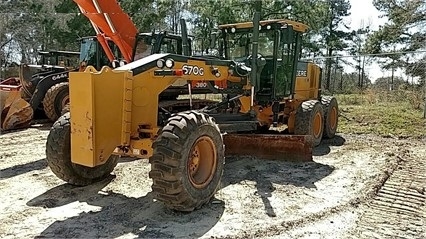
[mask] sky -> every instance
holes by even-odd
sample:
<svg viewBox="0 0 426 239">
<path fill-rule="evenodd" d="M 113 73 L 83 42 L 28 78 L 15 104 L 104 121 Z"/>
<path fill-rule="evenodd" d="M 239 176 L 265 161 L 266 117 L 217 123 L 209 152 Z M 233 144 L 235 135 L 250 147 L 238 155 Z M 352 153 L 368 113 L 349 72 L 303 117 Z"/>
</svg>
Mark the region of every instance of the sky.
<svg viewBox="0 0 426 239">
<path fill-rule="evenodd" d="M 372 0 L 350 0 L 351 8 L 351 16 L 346 21 L 350 22 L 350 26 L 354 29 L 358 28 L 361 24 L 360 24 L 362 20 L 366 23 L 364 24 L 370 23 L 371 25 L 370 27 L 374 30 L 378 29 L 379 24 L 385 22 L 385 20 L 378 17 L 382 14 L 373 6 Z"/>
<path fill-rule="evenodd" d="M 385 18 L 380 18 L 381 13 L 375 8 L 373 4 L 373 0 L 350 0 L 351 8 L 351 15 L 345 20 L 348 25 L 353 30 L 357 29 L 361 26 L 363 21 L 365 25 L 369 25 L 371 30 L 377 30 L 381 24 L 382 25 L 387 22 Z M 391 71 L 383 71 L 377 63 L 368 64 L 365 69 L 366 73 L 369 75 L 373 82 L 376 79 L 380 77 L 387 77 L 391 75 Z M 396 70 L 395 75 L 399 75 L 402 73 Z"/>
</svg>

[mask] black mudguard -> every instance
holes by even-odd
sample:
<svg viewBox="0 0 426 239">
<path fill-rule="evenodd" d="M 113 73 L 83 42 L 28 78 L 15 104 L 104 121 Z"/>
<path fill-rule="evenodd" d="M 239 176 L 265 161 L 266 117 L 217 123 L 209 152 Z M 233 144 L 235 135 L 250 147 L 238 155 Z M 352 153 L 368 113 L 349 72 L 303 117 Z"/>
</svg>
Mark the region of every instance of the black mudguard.
<svg viewBox="0 0 426 239">
<path fill-rule="evenodd" d="M 38 82 L 35 90 L 34 93 L 31 98 L 30 102 L 29 102 L 34 111 L 35 110 L 36 110 L 41 103 L 45 95 L 50 88 L 54 85 L 59 83 L 68 81 L 69 77 L 69 72 L 76 71 L 74 70 L 67 70 L 69 71 L 64 71 L 51 74 L 44 77 L 40 80 Z"/>
<path fill-rule="evenodd" d="M 38 82 L 48 75 L 55 74 L 61 72 L 67 71 L 65 68 L 61 67 L 45 67 L 41 66 L 40 68 L 36 66 L 33 66 L 21 65 L 20 70 L 20 78 L 23 88 L 23 89 L 28 96 L 32 96 L 34 93 L 36 89 Z M 33 72 L 36 71 L 36 73 Z"/>
</svg>

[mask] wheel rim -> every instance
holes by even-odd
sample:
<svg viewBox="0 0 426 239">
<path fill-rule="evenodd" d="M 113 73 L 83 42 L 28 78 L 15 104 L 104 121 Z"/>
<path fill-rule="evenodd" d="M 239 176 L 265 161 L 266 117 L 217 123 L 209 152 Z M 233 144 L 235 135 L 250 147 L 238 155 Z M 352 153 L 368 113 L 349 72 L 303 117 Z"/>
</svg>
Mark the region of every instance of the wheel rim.
<svg viewBox="0 0 426 239">
<path fill-rule="evenodd" d="M 315 138 L 317 138 L 321 135 L 322 119 L 320 111 L 319 113 L 318 111 L 315 115 L 313 125 L 313 133 Z"/>
<path fill-rule="evenodd" d="M 337 124 L 337 111 L 336 107 L 332 107 L 329 118 L 329 125 L 331 129 L 335 129 Z"/>
<path fill-rule="evenodd" d="M 201 136 L 203 137 L 198 138 L 191 148 L 187 167 L 189 179 L 192 185 L 196 188 L 200 189 L 205 187 L 209 184 L 212 179 L 215 172 L 217 160 L 216 152 L 216 148 L 214 143 L 211 138 L 206 136 Z"/>
<path fill-rule="evenodd" d="M 64 97 L 61 102 L 61 108 L 63 109 L 69 102 L 69 95 L 68 95 L 64 96 Z"/>
</svg>

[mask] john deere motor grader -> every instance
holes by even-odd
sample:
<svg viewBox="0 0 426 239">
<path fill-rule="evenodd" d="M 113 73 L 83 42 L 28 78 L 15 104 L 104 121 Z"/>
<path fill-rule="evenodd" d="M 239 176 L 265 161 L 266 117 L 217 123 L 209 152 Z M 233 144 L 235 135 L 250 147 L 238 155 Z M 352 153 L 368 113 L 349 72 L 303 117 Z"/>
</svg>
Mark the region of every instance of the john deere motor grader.
<svg viewBox="0 0 426 239">
<path fill-rule="evenodd" d="M 283 19 L 259 21 L 259 15 L 255 14 L 254 21 L 220 26 L 223 58 L 197 57 L 172 54 L 155 54 L 115 69 L 104 67 L 100 72 L 89 66 L 84 72 L 74 72 L 70 74 L 70 112 L 63 115 L 54 124 L 47 138 L 46 153 L 49 168 L 62 180 L 75 185 L 87 185 L 105 178 L 113 170 L 121 156 L 148 158 L 151 165 L 152 190 L 154 197 L 170 208 L 182 211 L 190 211 L 200 207 L 211 199 L 218 188 L 222 175 L 225 155 L 248 154 L 266 158 L 311 160 L 313 146 L 318 145 L 323 137 L 331 137 L 335 135 L 338 119 L 336 98 L 320 96 L 320 68 L 312 63 L 298 61 L 302 35 L 308 28 L 303 24 Z M 183 111 L 178 107 L 163 107 L 163 102 L 159 101 L 159 95 L 177 81 L 183 79 L 190 83 L 196 81 L 208 81 L 225 94 L 232 95 L 226 100 L 206 107 L 196 108 L 190 104 L 191 110 Z M 284 131 L 270 131 L 285 127 Z"/>
</svg>

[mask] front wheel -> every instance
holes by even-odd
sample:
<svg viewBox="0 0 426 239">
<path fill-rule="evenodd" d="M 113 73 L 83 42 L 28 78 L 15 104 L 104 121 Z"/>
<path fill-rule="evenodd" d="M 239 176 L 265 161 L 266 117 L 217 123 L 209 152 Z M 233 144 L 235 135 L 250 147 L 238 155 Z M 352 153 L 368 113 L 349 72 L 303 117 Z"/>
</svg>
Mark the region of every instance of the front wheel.
<svg viewBox="0 0 426 239">
<path fill-rule="evenodd" d="M 54 174 L 61 179 L 71 184 L 78 186 L 85 186 L 105 179 L 113 170 L 118 163 L 119 157 L 113 154 L 104 164 L 92 168 L 72 163 L 71 158 L 70 129 L 70 114 L 66 113 L 57 120 L 50 131 L 47 139 L 46 148 L 46 157 L 48 165 Z"/>
<path fill-rule="evenodd" d="M 155 198 L 164 203 L 169 208 L 180 211 L 191 211 L 202 206 L 212 198 L 217 190 L 222 176 L 224 164 L 224 148 L 222 136 L 218 127 L 214 122 L 212 118 L 207 115 L 197 112 L 178 113 L 170 118 L 165 127 L 163 127 L 157 139 L 153 144 L 153 154 L 150 158 L 151 168 L 150 177 L 153 181 L 152 188 Z"/>
</svg>

